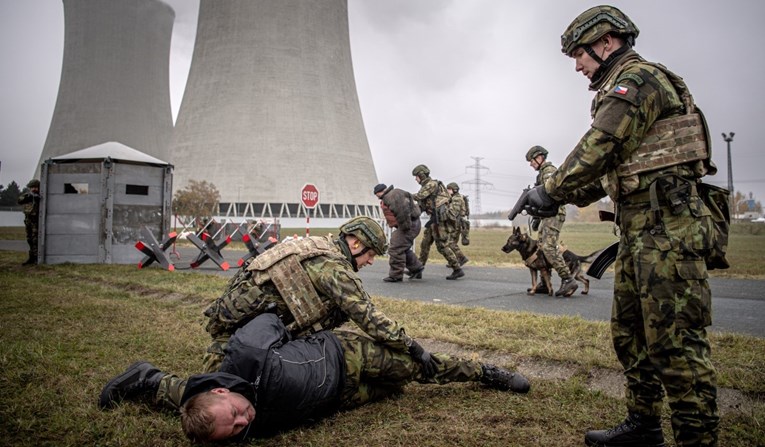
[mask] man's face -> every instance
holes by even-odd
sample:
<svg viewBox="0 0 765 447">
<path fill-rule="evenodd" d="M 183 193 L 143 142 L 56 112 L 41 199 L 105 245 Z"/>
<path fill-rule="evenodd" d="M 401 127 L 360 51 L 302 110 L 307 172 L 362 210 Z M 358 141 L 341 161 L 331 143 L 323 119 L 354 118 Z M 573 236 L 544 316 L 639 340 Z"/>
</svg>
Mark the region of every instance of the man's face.
<svg viewBox="0 0 765 447">
<path fill-rule="evenodd" d="M 356 260 L 357 267 L 360 271 L 360 269 L 367 265 L 371 265 L 374 263 L 374 259 L 377 253 L 373 250 L 369 250 L 365 253 L 355 258 Z"/>
<path fill-rule="evenodd" d="M 414 176 L 415 180 L 419 185 L 420 183 L 421 185 L 422 181 L 419 175 L 415 175 L 417 176 Z"/>
<path fill-rule="evenodd" d="M 384 191 L 380 191 L 382 192 L 375 193 L 376 197 L 379 199 L 381 199 Z"/>
<path fill-rule="evenodd" d="M 601 65 L 597 62 L 580 46 L 573 51 L 570 57 L 575 60 L 575 70 L 582 73 L 586 77 L 591 80 L 594 74 Z M 604 48 L 601 41 L 597 41 L 590 46 L 596 54 L 600 55 Z"/>
<path fill-rule="evenodd" d="M 541 160 L 541 156 L 538 155 L 535 157 L 529 162 L 531 167 L 536 171 L 538 171 L 543 161 Z"/>
<path fill-rule="evenodd" d="M 227 439 L 237 435 L 255 419 L 255 410 L 249 400 L 239 393 L 233 392 L 225 388 L 217 388 L 211 391 L 220 395 L 213 405 L 210 407 L 210 411 L 214 416 L 214 421 L 215 429 L 210 439 L 214 441 Z"/>
</svg>

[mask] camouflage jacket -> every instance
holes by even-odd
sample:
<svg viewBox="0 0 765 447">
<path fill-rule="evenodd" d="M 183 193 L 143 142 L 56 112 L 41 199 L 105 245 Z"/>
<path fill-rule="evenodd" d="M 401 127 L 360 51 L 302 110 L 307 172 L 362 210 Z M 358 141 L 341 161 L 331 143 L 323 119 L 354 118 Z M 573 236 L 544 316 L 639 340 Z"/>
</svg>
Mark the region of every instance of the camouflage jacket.
<svg viewBox="0 0 765 447">
<path fill-rule="evenodd" d="M 553 175 L 557 170 L 555 166 L 549 161 L 545 161 L 539 168 L 535 184 L 535 186 L 542 185 L 544 184 L 546 180 L 553 176 Z M 561 205 L 559 208 L 558 216 L 565 216 L 566 212 L 565 205 Z"/>
<path fill-rule="evenodd" d="M 687 165 L 674 166 L 670 169 L 660 169 L 639 174 L 630 179 L 617 178 L 616 169 L 635 152 L 655 121 L 681 115 L 686 110 L 679 95 L 666 73 L 655 64 L 647 62 L 633 50 L 628 50 L 615 63 L 600 83 L 591 108 L 593 119 L 592 125 L 556 172 L 544 182 L 545 188 L 551 198 L 562 202 L 585 206 L 608 195 L 616 202 L 626 194 L 646 190 L 655 179 L 669 171 L 684 177 L 694 177 L 694 171 Z"/>
<path fill-rule="evenodd" d="M 306 328 L 296 324 L 295 317 L 274 281 L 277 275 L 272 269 L 280 268 L 281 264 L 277 262 L 263 270 L 256 269 L 259 257 L 255 258 L 232 279 L 223 295 L 204 312 L 208 319 L 207 330 L 213 338 L 229 336 L 237 329 L 258 315 L 268 312 L 276 312 L 294 336 L 306 335 L 320 330 L 336 328 L 349 319 L 373 339 L 399 351 L 406 351 L 413 340 L 405 333 L 404 328 L 377 309 L 352 266 L 339 247 L 340 241 L 319 237 L 312 237 L 299 241 L 289 241 L 282 244 L 311 244 L 326 247 L 325 251 L 317 250 L 305 256 L 296 256 L 299 261 L 297 269 L 301 267 L 311 284 L 301 286 L 295 278 L 285 278 L 289 286 L 294 286 L 297 295 L 316 294 L 323 307 L 324 316 L 318 325 Z M 263 254 L 264 260 L 271 255 L 272 248 Z M 311 290 L 302 290 L 310 286 Z"/>
<path fill-rule="evenodd" d="M 450 198 L 449 205 L 447 209 L 447 216 L 452 220 L 459 222 L 466 218 L 466 206 L 465 201 L 462 195 L 456 192 Z"/>
<path fill-rule="evenodd" d="M 38 193 L 34 193 L 29 191 L 23 193 L 18 197 L 17 202 L 20 206 L 21 205 L 26 218 L 36 219 L 39 214 L 40 196 Z"/>
<path fill-rule="evenodd" d="M 412 196 L 419 204 L 420 208 L 428 214 L 432 215 L 434 210 L 448 204 L 449 200 L 449 196 L 443 183 L 437 180 L 431 178 L 427 178 L 421 182 L 420 190 Z"/>
</svg>

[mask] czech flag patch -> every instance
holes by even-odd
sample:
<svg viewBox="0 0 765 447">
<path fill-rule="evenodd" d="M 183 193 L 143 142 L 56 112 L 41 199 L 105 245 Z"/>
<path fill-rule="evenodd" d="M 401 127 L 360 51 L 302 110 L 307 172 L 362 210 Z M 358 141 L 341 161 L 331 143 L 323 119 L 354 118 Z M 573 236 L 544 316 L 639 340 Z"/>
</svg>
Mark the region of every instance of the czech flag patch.
<svg viewBox="0 0 765 447">
<path fill-rule="evenodd" d="M 614 93 L 622 95 L 626 95 L 628 92 L 628 88 L 624 86 L 620 85 L 619 85 L 615 87 L 614 92 Z"/>
</svg>

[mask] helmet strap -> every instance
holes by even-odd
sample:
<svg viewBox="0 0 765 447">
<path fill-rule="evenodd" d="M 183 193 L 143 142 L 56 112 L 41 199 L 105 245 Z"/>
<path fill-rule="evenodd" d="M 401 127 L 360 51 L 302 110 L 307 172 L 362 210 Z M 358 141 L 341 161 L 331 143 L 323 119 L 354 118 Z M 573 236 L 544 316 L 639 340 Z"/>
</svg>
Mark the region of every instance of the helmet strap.
<svg viewBox="0 0 765 447">
<path fill-rule="evenodd" d="M 599 63 L 599 67 L 595 72 L 591 80 L 591 89 L 597 89 L 597 86 L 605 75 L 611 68 L 616 60 L 620 58 L 624 53 L 631 49 L 631 46 L 625 42 L 626 43 L 610 54 L 604 61 L 599 57 L 595 53 L 590 45 L 582 46 L 589 56 Z"/>
<path fill-rule="evenodd" d="M 356 256 L 353 255 L 346 239 L 346 234 L 341 234 L 338 240 L 338 244 L 342 253 L 351 264 L 354 272 L 358 272 L 358 268 L 356 260 Z"/>
</svg>

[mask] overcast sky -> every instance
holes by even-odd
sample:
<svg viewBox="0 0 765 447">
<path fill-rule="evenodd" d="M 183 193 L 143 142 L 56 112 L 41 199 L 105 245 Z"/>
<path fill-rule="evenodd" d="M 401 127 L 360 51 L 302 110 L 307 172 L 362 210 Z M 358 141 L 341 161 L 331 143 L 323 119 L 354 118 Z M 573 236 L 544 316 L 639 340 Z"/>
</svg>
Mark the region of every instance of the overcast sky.
<svg viewBox="0 0 765 447">
<path fill-rule="evenodd" d="M 574 62 L 560 53 L 560 35 L 575 16 L 597 3 L 579 0 L 348 0 L 352 56 L 363 118 L 379 181 L 410 190 L 418 189 L 410 170 L 419 163 L 427 164 L 436 178 L 460 183 L 475 205 L 476 193 L 468 182 L 475 179 L 476 170 L 468 168 L 480 157 L 482 188 L 480 198 L 482 211 L 510 209 L 522 188 L 535 180 L 535 174 L 524 160 L 526 149 L 538 143 L 551 151 L 550 160 L 558 166 L 590 125 L 589 109 L 593 93 L 587 90 L 588 80 L 574 70 Z M 707 180 L 727 187 L 727 149 L 720 133 L 736 132 L 732 147 L 734 188 L 765 202 L 765 169 L 757 129 L 765 120 L 765 38 L 761 30 L 765 14 L 765 2 L 754 0 L 710 1 L 686 0 L 613 1 L 641 28 L 635 49 L 647 59 L 663 63 L 684 78 L 709 121 L 718 175 Z M 62 0 L 0 0 L 0 185 L 14 180 L 23 186 L 32 175 L 46 138 L 56 100 L 62 62 L 64 29 Z M 176 11 L 170 66 L 171 99 L 174 118 L 180 105 L 194 43 L 198 0 L 166 0 Z"/>
</svg>

